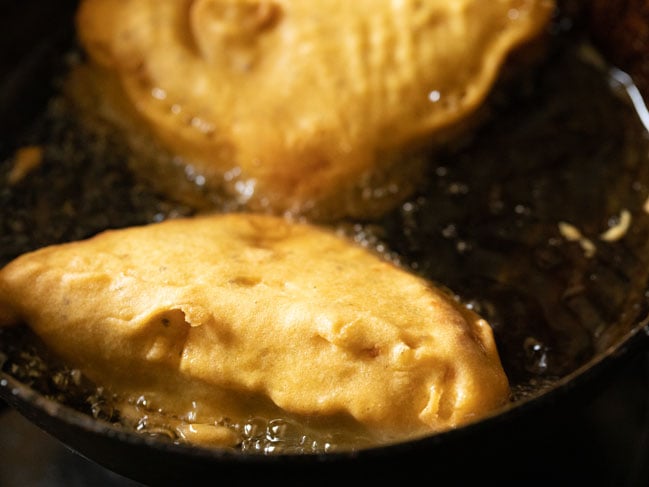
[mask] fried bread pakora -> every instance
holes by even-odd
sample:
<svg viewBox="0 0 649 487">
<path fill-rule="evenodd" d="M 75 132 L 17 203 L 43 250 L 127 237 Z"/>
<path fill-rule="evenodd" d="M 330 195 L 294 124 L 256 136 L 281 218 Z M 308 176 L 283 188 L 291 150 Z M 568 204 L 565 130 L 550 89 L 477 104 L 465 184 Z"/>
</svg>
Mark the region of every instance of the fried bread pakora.
<svg viewBox="0 0 649 487">
<path fill-rule="evenodd" d="M 87 104 L 126 129 L 132 146 L 145 153 L 156 141 L 171 157 L 136 157 L 139 173 L 148 173 L 163 191 L 199 206 L 231 202 L 235 207 L 261 212 L 298 214 L 321 220 L 375 217 L 392 208 L 415 190 L 425 170 L 425 153 L 431 146 L 443 143 L 484 102 L 509 54 L 542 31 L 555 7 L 552 0 L 406 0 L 398 2 L 383 0 L 174 0 L 83 0 L 76 18 L 80 42 L 89 56 L 91 69 L 80 69 L 72 90 L 88 94 Z"/>
<path fill-rule="evenodd" d="M 144 396 L 152 407 L 187 424 L 213 424 L 224 416 L 238 422 L 250 417 L 286 417 L 316 428 L 332 428 L 353 437 L 368 437 L 375 443 L 398 441 L 462 425 L 480 419 L 507 403 L 510 391 L 489 324 L 438 287 L 329 230 L 268 215 L 226 214 L 174 220 L 120 230 L 109 230 L 87 240 L 46 247 L 19 257 L 0 270 L 0 325 L 27 323 L 55 354 L 128 403 Z M 236 436 L 220 435 L 214 442 L 236 443 Z"/>
</svg>

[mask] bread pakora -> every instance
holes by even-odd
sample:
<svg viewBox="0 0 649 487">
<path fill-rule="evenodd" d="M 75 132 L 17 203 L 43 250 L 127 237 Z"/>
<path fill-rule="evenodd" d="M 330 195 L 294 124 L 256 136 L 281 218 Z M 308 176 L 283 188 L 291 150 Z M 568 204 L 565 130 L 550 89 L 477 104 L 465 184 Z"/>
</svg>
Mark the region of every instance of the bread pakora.
<svg viewBox="0 0 649 487">
<path fill-rule="evenodd" d="M 135 158 L 165 192 L 197 202 L 230 201 L 247 210 L 307 215 L 311 218 L 334 220 L 343 217 L 377 217 L 415 191 L 425 169 L 425 150 L 446 140 L 484 101 L 509 54 L 542 31 L 555 8 L 552 0 L 400 0 L 309 0 L 83 0 L 77 16 L 78 37 L 89 58 L 91 69 L 81 69 L 74 89 L 87 94 L 96 89 L 88 104 L 125 128 L 134 147 L 147 152 L 154 140 L 172 155 L 168 158 Z"/>
<path fill-rule="evenodd" d="M 243 422 L 249 417 L 288 418 L 320 430 L 329 428 L 352 437 L 370 438 L 373 443 L 392 442 L 444 430 L 483 418 L 509 402 L 509 384 L 500 361 L 490 325 L 442 289 L 328 229 L 268 215 L 225 214 L 173 220 L 120 230 L 109 230 L 87 240 L 46 247 L 18 257 L 0 270 L 0 325 L 27 323 L 55 354 L 126 401 L 143 396 L 155 410 L 188 423 L 209 425 L 224 417 Z"/>
</svg>

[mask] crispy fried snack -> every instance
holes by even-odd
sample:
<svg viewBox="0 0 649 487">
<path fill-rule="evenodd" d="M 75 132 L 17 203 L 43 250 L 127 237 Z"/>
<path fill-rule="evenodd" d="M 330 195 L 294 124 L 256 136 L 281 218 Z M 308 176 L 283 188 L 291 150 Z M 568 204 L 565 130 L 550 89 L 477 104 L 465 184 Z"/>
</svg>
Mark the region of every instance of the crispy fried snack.
<svg viewBox="0 0 649 487">
<path fill-rule="evenodd" d="M 415 190 L 424 170 L 423 149 L 445 140 L 484 101 L 510 52 L 540 33 L 554 9 L 553 0 L 403 0 L 309 0 L 83 0 L 78 13 L 78 36 L 94 67 L 84 84 L 95 84 L 95 98 L 88 103 L 94 109 L 104 103 L 104 114 L 126 127 L 133 146 L 148 149 L 154 139 L 173 155 L 166 168 L 143 164 L 165 190 L 177 198 L 188 192 L 205 202 L 215 195 L 255 211 L 300 214 L 322 219 L 379 216 Z M 179 182 L 188 177 L 197 184 L 189 190 Z"/>
<path fill-rule="evenodd" d="M 158 224 L 106 232 L 88 240 L 49 247 L 21 256 L 0 270 L 0 324 L 27 323 L 58 356 L 122 398 L 125 404 L 139 396 L 170 417 L 198 424 L 212 424 L 224 417 L 243 422 L 249 417 L 288 418 L 323 430 L 327 428 L 350 437 L 366 437 L 377 443 L 391 442 L 456 427 L 485 417 L 508 402 L 509 389 L 489 324 L 462 305 L 444 291 L 328 230 L 271 216 L 232 214 L 173 220 Z M 237 442 L 235 437 L 213 441 Z"/>
</svg>

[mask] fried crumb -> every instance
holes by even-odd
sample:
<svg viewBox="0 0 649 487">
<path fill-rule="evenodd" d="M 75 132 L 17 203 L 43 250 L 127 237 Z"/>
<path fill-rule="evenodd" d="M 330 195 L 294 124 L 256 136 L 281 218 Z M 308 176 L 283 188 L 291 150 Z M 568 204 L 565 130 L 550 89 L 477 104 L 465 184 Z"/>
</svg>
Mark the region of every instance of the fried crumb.
<svg viewBox="0 0 649 487">
<path fill-rule="evenodd" d="M 39 146 L 25 146 L 17 150 L 14 155 L 14 164 L 8 175 L 8 183 L 11 185 L 15 185 L 25 178 L 30 172 L 41 165 L 43 158 L 43 148 Z"/>
<path fill-rule="evenodd" d="M 600 239 L 604 241 L 611 242 L 619 240 L 624 237 L 630 227 L 632 220 L 632 215 L 627 209 L 623 209 L 621 212 L 616 224 L 612 226 L 606 231 L 600 235 Z"/>
<path fill-rule="evenodd" d="M 577 241 L 581 239 L 582 235 L 579 229 L 573 225 L 569 223 L 565 222 L 559 222 L 558 226 L 560 234 L 568 241 Z"/>
<path fill-rule="evenodd" d="M 596 247 L 592 240 L 584 236 L 580 230 L 572 224 L 565 222 L 558 222 L 559 233 L 568 241 L 573 242 L 578 242 L 584 253 L 584 257 L 591 258 L 596 254 Z"/>
</svg>

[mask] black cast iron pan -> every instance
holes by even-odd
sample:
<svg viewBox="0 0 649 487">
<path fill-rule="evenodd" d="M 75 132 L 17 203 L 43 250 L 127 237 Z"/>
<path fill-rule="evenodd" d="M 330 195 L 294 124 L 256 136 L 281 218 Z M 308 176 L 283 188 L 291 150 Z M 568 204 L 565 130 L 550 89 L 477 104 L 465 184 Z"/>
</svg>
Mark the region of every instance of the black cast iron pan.
<svg viewBox="0 0 649 487">
<path fill-rule="evenodd" d="M 55 379 L 66 371 L 53 364 L 23 328 L 0 332 L 0 397 L 26 417 L 81 454 L 125 476 L 151 485 L 178 485 L 190 482 L 262 484 L 266 482 L 302 485 L 326 484 L 352 476 L 367 482 L 446 478 L 461 484 L 478 475 L 495 482 L 520 478 L 532 469 L 540 480 L 550 461 L 554 471 L 574 455 L 569 436 L 547 436 L 548 429 L 569 431 L 580 405 L 589 402 L 618 367 L 648 346 L 649 215 L 645 204 L 649 196 L 649 137 L 621 74 L 603 61 L 578 22 L 563 12 L 557 15 L 547 59 L 513 82 L 500 85 L 488 103 L 489 120 L 473 134 L 431 158 L 430 173 L 420 192 L 378 222 L 345 222 L 345 227 L 370 244 L 382 244 L 414 271 L 449 286 L 485 316 L 493 326 L 505 369 L 514 389 L 510 406 L 479 423 L 408 443 L 352 452 L 317 454 L 246 454 L 177 444 L 168 438 L 123 429 L 82 390 L 71 398 Z M 6 14 L 1 18 L 0 161 L 0 259 L 2 264 L 21 253 L 48 244 L 84 238 L 105 229 L 140 224 L 175 215 L 192 215 L 192 209 L 164 198 L 129 172 L 128 154 L 114 134 L 91 133 L 78 123 L 60 93 L 60 84 L 70 63 L 77 60 L 72 19 L 76 1 L 48 2 L 33 0 L 19 4 L 0 2 Z M 6 183 L 16 150 L 29 145 L 43 148 L 43 161 L 26 179 L 14 184 Z M 595 465 L 580 480 L 598 480 Z M 578 239 L 567 228 L 581 232 Z"/>
</svg>

